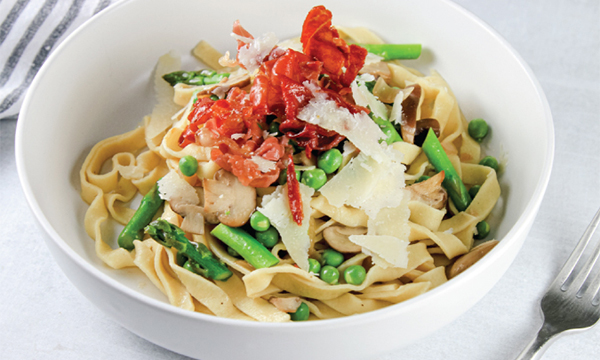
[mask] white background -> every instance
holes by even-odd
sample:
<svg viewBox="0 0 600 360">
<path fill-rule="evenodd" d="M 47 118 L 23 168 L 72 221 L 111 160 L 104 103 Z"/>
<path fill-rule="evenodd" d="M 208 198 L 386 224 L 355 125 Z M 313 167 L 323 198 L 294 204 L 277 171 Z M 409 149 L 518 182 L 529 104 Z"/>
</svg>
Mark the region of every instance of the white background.
<svg viewBox="0 0 600 360">
<path fill-rule="evenodd" d="M 545 91 L 553 114 L 556 133 L 556 153 L 552 176 L 538 216 L 522 250 L 506 274 L 487 296 L 458 320 L 415 344 L 374 360 L 417 359 L 513 359 L 542 323 L 537 303 L 600 205 L 600 0 L 457 0 L 456 2 L 475 14 L 502 35 L 529 64 Z M 186 359 L 136 336 L 118 325 L 88 302 L 66 278 L 51 257 L 24 199 L 17 176 L 14 155 L 15 120 L 1 120 L 0 128 L 0 357 L 4 359 Z M 560 338 L 546 352 L 544 360 L 597 359 L 600 353 L 600 325 L 591 330 Z"/>
</svg>

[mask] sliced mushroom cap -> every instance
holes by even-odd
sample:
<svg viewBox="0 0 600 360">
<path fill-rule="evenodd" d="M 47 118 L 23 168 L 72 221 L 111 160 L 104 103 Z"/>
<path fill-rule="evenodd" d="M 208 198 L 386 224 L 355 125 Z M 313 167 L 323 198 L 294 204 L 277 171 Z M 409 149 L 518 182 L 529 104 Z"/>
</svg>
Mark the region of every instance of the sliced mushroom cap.
<svg viewBox="0 0 600 360">
<path fill-rule="evenodd" d="M 359 72 L 359 74 L 363 74 L 367 73 L 372 75 L 376 77 L 380 77 L 388 83 L 392 78 L 392 74 L 387 63 L 382 61 L 371 63 L 363 66 Z"/>
<path fill-rule="evenodd" d="M 338 225 L 334 225 L 323 230 L 323 236 L 330 247 L 342 253 L 355 253 L 360 252 L 362 248 L 349 240 L 349 235 L 364 235 L 368 232 L 366 227 L 350 227 Z"/>
<path fill-rule="evenodd" d="M 445 207 L 447 198 L 447 191 L 442 187 L 442 183 L 446 174 L 442 171 L 426 180 L 406 187 L 411 195 L 411 199 L 422 202 L 439 210 Z"/>
<path fill-rule="evenodd" d="M 296 312 L 298 308 L 302 303 L 300 297 L 295 296 L 293 297 L 273 297 L 269 299 L 269 302 L 275 306 L 278 310 L 289 313 Z"/>
<path fill-rule="evenodd" d="M 424 141 L 429 129 L 432 128 L 437 138 L 440 136 L 440 126 L 438 120 L 431 118 L 425 118 L 417 121 L 416 124 L 414 144 L 418 146 L 422 146 L 423 141 Z"/>
<path fill-rule="evenodd" d="M 401 130 L 402 139 L 407 142 L 413 144 L 416 130 L 416 125 L 419 107 L 421 101 L 421 97 L 422 91 L 420 85 L 416 84 L 407 87 L 407 89 L 412 87 L 413 89 L 406 99 L 402 103 L 402 107 Z"/>
<path fill-rule="evenodd" d="M 479 245 L 474 248 L 468 253 L 464 255 L 457 259 L 450 269 L 448 273 L 448 277 L 449 279 L 454 277 L 461 273 L 478 261 L 495 247 L 498 242 L 497 240 L 491 240 Z"/>
<path fill-rule="evenodd" d="M 175 204 L 172 208 L 175 212 L 183 217 L 183 220 L 180 226 L 180 228 L 186 232 L 197 234 L 204 234 L 204 209 L 198 205 L 188 204 Z"/>
<path fill-rule="evenodd" d="M 252 187 L 242 185 L 236 176 L 222 169 L 215 173 L 214 179 L 203 179 L 204 197 L 204 209 L 206 213 L 213 214 L 218 218 L 219 222 L 232 227 L 238 227 L 245 224 L 256 207 L 256 190 Z"/>
</svg>

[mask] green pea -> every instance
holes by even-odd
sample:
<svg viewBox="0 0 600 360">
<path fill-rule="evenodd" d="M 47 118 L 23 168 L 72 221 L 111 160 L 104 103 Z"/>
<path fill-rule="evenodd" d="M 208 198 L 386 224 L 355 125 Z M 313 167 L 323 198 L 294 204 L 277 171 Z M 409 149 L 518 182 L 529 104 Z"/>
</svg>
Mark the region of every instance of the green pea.
<svg viewBox="0 0 600 360">
<path fill-rule="evenodd" d="M 258 211 L 256 211 L 251 215 L 250 220 L 250 224 L 253 229 L 257 231 L 265 231 L 269 229 L 270 225 L 270 221 L 265 215 Z"/>
<path fill-rule="evenodd" d="M 270 135 L 271 134 L 275 136 L 280 136 L 281 134 L 280 130 L 279 132 L 279 128 L 280 124 L 278 122 L 274 121 L 269 125 L 268 131 Z"/>
<path fill-rule="evenodd" d="M 221 99 L 217 96 L 218 95 L 213 94 L 211 96 L 210 94 L 210 99 L 214 101 L 217 101 Z"/>
<path fill-rule="evenodd" d="M 309 265 L 309 273 L 315 274 L 319 274 L 319 273 L 321 269 L 321 264 L 316 259 L 310 258 L 308 259 Z"/>
<path fill-rule="evenodd" d="M 318 168 L 322 169 L 326 174 L 330 174 L 334 172 L 341 166 L 343 159 L 342 153 L 338 149 L 334 148 L 329 150 L 328 150 L 320 155 L 317 164 Z"/>
<path fill-rule="evenodd" d="M 296 321 L 304 321 L 308 320 L 310 314 L 310 310 L 307 304 L 303 302 L 302 303 L 297 309 L 294 313 L 290 313 L 290 316 L 291 320 Z"/>
<path fill-rule="evenodd" d="M 474 237 L 476 238 L 474 239 L 480 240 L 485 238 L 489 235 L 490 229 L 490 228 L 489 224 L 485 221 L 481 221 L 476 225 L 477 233 Z"/>
<path fill-rule="evenodd" d="M 499 168 L 499 166 L 498 162 L 496 158 L 492 156 L 485 156 L 479 163 L 480 165 L 487 166 L 492 168 L 497 172 Z"/>
<path fill-rule="evenodd" d="M 327 175 L 322 169 L 316 168 L 317 169 L 306 170 L 302 173 L 301 182 L 306 185 L 316 190 L 320 189 L 327 181 Z"/>
<path fill-rule="evenodd" d="M 431 177 L 429 176 L 423 175 L 419 177 L 415 182 L 416 183 L 422 182 L 429 179 Z"/>
<path fill-rule="evenodd" d="M 277 244 L 279 240 L 279 234 L 277 230 L 273 227 L 271 225 L 267 230 L 263 231 L 257 231 L 255 234 L 256 239 L 263 245 L 268 248 L 271 248 Z"/>
<path fill-rule="evenodd" d="M 481 187 L 480 185 L 473 185 L 469 190 L 469 195 L 472 197 L 470 198 L 474 198 L 479 191 Z"/>
<path fill-rule="evenodd" d="M 197 172 L 198 168 L 198 162 L 194 157 L 190 155 L 185 155 L 187 156 L 182 157 L 179 162 L 179 168 L 182 174 L 189 177 L 189 176 L 193 176 Z"/>
<path fill-rule="evenodd" d="M 323 265 L 329 265 L 335 267 L 337 267 L 342 264 L 344 260 L 344 255 L 339 252 L 333 249 L 327 249 L 323 251 L 322 256 L 322 261 Z"/>
<path fill-rule="evenodd" d="M 481 142 L 485 138 L 489 131 L 489 127 L 486 121 L 482 119 L 478 118 L 473 120 L 469 122 L 468 127 L 468 132 L 471 137 L 478 142 Z"/>
<path fill-rule="evenodd" d="M 229 246 L 227 246 L 227 252 L 230 256 L 234 257 L 239 258 L 241 257 L 237 251 Z"/>
<path fill-rule="evenodd" d="M 339 278 L 340 274 L 338 269 L 335 267 L 328 265 L 326 265 L 321 268 L 320 273 L 320 278 L 325 282 L 333 285 L 338 283 Z"/>
<path fill-rule="evenodd" d="M 282 185 L 286 184 L 287 180 L 287 169 L 283 169 L 280 173 L 278 180 L 278 184 L 281 185 Z M 301 173 L 299 170 L 295 170 L 296 176 L 296 177 L 300 182 L 301 177 Z"/>
<path fill-rule="evenodd" d="M 359 285 L 363 283 L 366 277 L 366 271 L 364 267 L 360 265 L 352 265 L 345 269 L 344 274 L 344 280 L 349 284 L 355 285 Z"/>
</svg>

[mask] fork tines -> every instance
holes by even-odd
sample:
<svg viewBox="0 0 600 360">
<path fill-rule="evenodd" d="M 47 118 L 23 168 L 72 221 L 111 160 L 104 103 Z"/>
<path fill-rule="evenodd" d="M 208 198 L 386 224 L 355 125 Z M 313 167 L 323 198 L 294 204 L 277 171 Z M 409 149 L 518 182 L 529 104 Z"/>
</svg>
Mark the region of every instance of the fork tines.
<svg viewBox="0 0 600 360">
<path fill-rule="evenodd" d="M 591 301 L 594 306 L 600 305 L 600 294 L 598 294 L 600 287 L 600 269 L 594 269 L 600 255 L 600 242 L 595 248 L 592 255 L 589 256 L 585 264 L 581 265 L 583 256 L 596 230 L 600 223 L 600 208 L 583 235 L 581 239 L 565 264 L 551 287 L 560 286 L 560 290 L 571 294 L 575 293 L 576 297 Z M 593 270 L 597 270 L 592 274 Z"/>
</svg>

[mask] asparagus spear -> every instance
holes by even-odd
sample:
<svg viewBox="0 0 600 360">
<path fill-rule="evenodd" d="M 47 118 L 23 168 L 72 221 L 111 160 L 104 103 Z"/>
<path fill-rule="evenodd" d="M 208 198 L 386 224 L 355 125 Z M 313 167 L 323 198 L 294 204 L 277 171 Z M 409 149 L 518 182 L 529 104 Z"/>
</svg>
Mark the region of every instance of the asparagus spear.
<svg viewBox="0 0 600 360">
<path fill-rule="evenodd" d="M 163 79 L 169 83 L 172 87 L 178 83 L 182 83 L 190 85 L 205 85 L 216 84 L 220 82 L 223 78 L 229 77 L 230 73 L 217 73 L 212 70 L 208 70 L 204 69 L 199 71 L 178 71 L 163 75 Z"/>
<path fill-rule="evenodd" d="M 210 250 L 203 243 L 193 244 L 186 238 L 183 230 L 176 226 L 164 220 L 159 218 L 148 225 L 145 230 L 152 238 L 162 245 L 169 248 L 174 247 L 177 251 L 188 259 L 186 268 L 207 278 L 221 281 L 225 281 L 232 276 L 232 272 L 221 262 L 215 258 Z"/>
<path fill-rule="evenodd" d="M 389 121 L 373 115 L 371 113 L 373 121 L 377 124 L 386 136 L 384 141 L 389 145 L 396 142 L 403 141 L 401 137 L 398 133 L 393 124 Z"/>
<path fill-rule="evenodd" d="M 118 245 L 123 248 L 130 251 L 134 249 L 133 240 L 142 240 L 144 227 L 149 224 L 156 213 L 164 201 L 164 200 L 159 197 L 158 184 L 155 184 L 151 190 L 144 196 L 139 207 L 118 237 Z"/>
<path fill-rule="evenodd" d="M 369 52 L 381 56 L 384 60 L 407 59 L 416 59 L 420 56 L 422 47 L 421 44 L 358 44 Z"/>
<path fill-rule="evenodd" d="M 459 211 L 464 211 L 469 205 L 472 199 L 464 184 L 457 173 L 440 143 L 433 130 L 430 128 L 424 142 L 423 143 L 422 148 L 430 162 L 438 172 L 443 171 L 446 173 L 442 185 L 447 191 L 454 204 Z"/>
<path fill-rule="evenodd" d="M 249 263 L 257 269 L 270 267 L 276 265 L 279 261 L 269 250 L 248 233 L 239 228 L 230 227 L 221 223 L 214 228 L 210 233 L 232 248 Z"/>
</svg>

